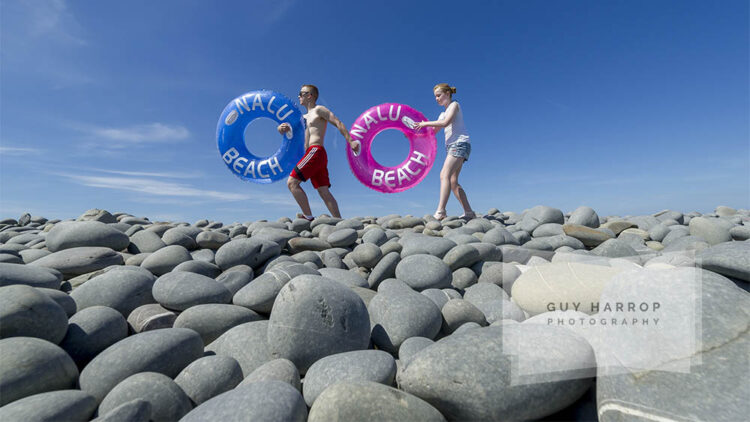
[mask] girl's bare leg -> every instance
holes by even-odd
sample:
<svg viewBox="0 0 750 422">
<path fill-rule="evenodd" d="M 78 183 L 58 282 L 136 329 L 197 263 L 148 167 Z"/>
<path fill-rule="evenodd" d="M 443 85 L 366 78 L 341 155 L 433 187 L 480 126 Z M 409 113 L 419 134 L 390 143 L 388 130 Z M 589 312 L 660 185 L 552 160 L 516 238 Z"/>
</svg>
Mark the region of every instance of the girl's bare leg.
<svg viewBox="0 0 750 422">
<path fill-rule="evenodd" d="M 451 155 L 447 156 L 440 174 L 441 185 L 440 192 L 440 198 L 438 206 L 438 212 L 445 210 L 450 193 L 452 189 L 452 185 L 451 178 L 454 173 L 457 175 L 463 163 L 463 158 L 459 158 Z"/>
<path fill-rule="evenodd" d="M 460 203 L 464 210 L 465 215 L 472 215 L 473 211 L 470 205 L 466 194 L 462 187 L 458 182 L 458 179 L 464 160 L 463 158 L 452 157 L 457 159 L 458 163 L 453 169 L 450 178 L 451 191 Z"/>
</svg>

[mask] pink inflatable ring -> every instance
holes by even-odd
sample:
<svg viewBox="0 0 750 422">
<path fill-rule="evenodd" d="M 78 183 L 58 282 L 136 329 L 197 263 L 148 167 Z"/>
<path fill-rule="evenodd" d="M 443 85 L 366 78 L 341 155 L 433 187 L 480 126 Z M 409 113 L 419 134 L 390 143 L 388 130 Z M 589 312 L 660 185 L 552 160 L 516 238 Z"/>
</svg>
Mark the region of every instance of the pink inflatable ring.
<svg viewBox="0 0 750 422">
<path fill-rule="evenodd" d="M 352 150 L 347 148 L 348 161 L 352 171 L 359 181 L 371 189 L 385 193 L 394 193 L 406 190 L 416 185 L 423 180 L 433 165 L 436 154 L 436 142 L 434 132 L 431 128 L 423 128 L 417 132 L 413 128 L 415 123 L 427 120 L 422 113 L 406 105 L 394 103 L 386 103 L 371 108 L 364 112 L 354 123 L 351 127 L 350 134 L 353 140 L 361 143 L 359 155 L 355 155 Z M 371 154 L 371 145 L 375 136 L 386 129 L 398 129 L 406 136 L 410 143 L 410 153 L 402 163 L 394 167 L 385 167 L 378 163 Z"/>
</svg>

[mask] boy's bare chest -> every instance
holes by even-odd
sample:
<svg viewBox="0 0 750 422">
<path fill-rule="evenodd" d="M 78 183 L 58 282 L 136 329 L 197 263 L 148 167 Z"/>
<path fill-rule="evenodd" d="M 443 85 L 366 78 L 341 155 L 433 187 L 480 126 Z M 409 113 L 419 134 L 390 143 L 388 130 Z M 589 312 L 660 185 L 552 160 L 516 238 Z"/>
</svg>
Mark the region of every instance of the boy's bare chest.
<svg viewBox="0 0 750 422">
<path fill-rule="evenodd" d="M 305 115 L 306 123 L 308 128 L 315 128 L 319 129 L 325 126 L 325 121 L 318 113 L 314 112 L 310 112 Z"/>
</svg>

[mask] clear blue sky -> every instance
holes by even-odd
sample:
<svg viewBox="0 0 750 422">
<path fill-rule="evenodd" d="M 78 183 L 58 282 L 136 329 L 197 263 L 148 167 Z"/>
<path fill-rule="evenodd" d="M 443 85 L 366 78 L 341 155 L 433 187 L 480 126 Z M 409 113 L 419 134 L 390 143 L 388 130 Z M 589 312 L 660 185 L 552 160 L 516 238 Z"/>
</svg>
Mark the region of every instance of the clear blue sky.
<svg viewBox="0 0 750 422">
<path fill-rule="evenodd" d="M 407 1 L 360 2 L 354 1 L 5 1 L 1 2 L 0 73 L 0 217 L 18 217 L 23 211 L 51 218 L 73 218 L 94 207 L 158 219 L 192 222 L 204 218 L 227 222 L 292 216 L 299 210 L 283 182 L 265 185 L 244 182 L 232 175 L 219 156 L 215 136 L 218 117 L 229 100 L 248 91 L 267 87 L 294 97 L 303 83 L 314 83 L 322 90 L 319 103 L 328 106 L 348 127 L 367 108 L 385 102 L 407 103 L 434 120 L 442 110 L 432 96 L 432 87 L 440 81 L 456 85 L 473 145 L 472 155 L 460 177 L 475 210 L 520 211 L 542 203 L 568 212 L 583 204 L 604 215 L 648 214 L 664 209 L 709 212 L 716 206 L 750 207 L 748 1 Z M 444 148 L 427 178 L 417 187 L 398 194 L 380 194 L 360 184 L 349 171 L 343 137 L 330 125 L 326 142 L 332 186 L 344 216 L 433 213 L 436 205 Z M 409 153 L 403 136 L 386 132 L 375 139 L 374 156 L 385 164 L 396 165 Z M 281 141 L 270 123 L 257 122 L 249 127 L 255 153 L 271 154 Z M 306 183 L 315 215 L 326 211 L 316 192 Z M 462 213 L 455 198 L 450 198 L 448 214 Z"/>
</svg>

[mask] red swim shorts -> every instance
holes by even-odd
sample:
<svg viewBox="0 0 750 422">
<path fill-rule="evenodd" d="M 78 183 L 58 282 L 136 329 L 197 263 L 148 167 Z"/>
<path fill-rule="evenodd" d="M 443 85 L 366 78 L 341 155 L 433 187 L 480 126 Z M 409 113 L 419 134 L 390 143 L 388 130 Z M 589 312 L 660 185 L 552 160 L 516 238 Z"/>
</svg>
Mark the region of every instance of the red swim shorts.
<svg viewBox="0 0 750 422">
<path fill-rule="evenodd" d="M 303 157 L 297 164 L 291 174 L 291 176 L 303 182 L 310 179 L 315 189 L 324 186 L 331 187 L 327 166 L 327 153 L 323 147 L 319 145 L 313 145 L 308 148 Z"/>
</svg>

